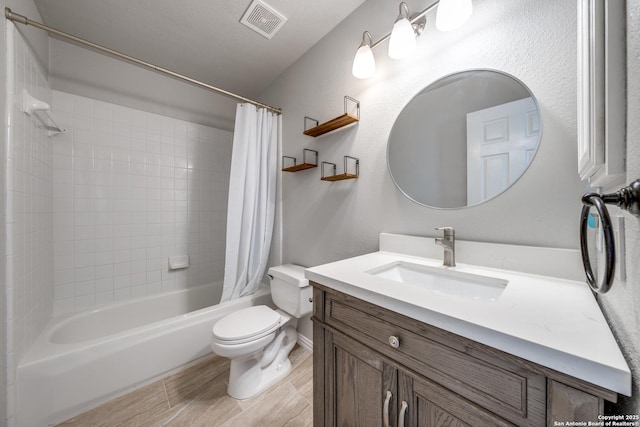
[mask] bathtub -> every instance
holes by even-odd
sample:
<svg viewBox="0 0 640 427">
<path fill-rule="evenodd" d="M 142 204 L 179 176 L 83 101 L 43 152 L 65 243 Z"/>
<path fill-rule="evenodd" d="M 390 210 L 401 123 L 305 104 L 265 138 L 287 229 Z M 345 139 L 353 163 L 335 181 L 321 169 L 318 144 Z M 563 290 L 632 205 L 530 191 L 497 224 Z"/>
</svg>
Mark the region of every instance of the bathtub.
<svg viewBox="0 0 640 427">
<path fill-rule="evenodd" d="M 252 295 L 216 305 L 221 295 L 221 284 L 211 284 L 104 307 L 55 319 L 38 338 L 17 368 L 17 427 L 44 426 L 62 421 L 146 383 L 150 382 L 179 367 L 211 353 L 210 344 L 211 328 L 215 321 L 226 314 L 248 306 L 264 304 L 272 306 L 269 288 L 263 285 Z"/>
</svg>

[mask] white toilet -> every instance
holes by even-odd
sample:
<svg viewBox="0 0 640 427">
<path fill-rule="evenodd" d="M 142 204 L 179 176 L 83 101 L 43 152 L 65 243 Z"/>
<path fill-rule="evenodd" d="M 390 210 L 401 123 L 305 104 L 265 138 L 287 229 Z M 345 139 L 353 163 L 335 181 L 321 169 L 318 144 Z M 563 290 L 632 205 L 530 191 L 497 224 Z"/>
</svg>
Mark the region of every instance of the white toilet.
<svg viewBox="0 0 640 427">
<path fill-rule="evenodd" d="M 265 305 L 249 307 L 227 315 L 213 325 L 211 346 L 215 354 L 231 359 L 228 394 L 237 399 L 247 399 L 259 393 L 278 381 L 291 371 L 291 364 L 287 356 L 297 341 L 297 320 L 312 313 L 312 304 L 310 300 L 313 290 L 304 276 L 304 267 L 290 264 L 270 268 L 268 272 L 271 282 L 271 293 L 273 301 L 279 309 L 274 310 Z"/>
</svg>

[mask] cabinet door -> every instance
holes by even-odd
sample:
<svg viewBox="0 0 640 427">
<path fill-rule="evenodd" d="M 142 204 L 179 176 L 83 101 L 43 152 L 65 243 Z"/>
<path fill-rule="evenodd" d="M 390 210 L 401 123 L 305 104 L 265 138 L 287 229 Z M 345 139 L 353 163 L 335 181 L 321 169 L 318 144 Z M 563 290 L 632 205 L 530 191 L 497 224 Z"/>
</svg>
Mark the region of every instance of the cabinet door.
<svg viewBox="0 0 640 427">
<path fill-rule="evenodd" d="M 593 421 L 595 426 L 598 420 L 598 416 L 604 413 L 604 403 L 603 399 L 596 396 L 553 380 L 549 380 L 548 385 L 548 425 L 552 425 L 557 421 L 561 422 L 567 420 Z"/>
<path fill-rule="evenodd" d="M 399 412 L 398 427 L 446 427 L 515 426 L 487 410 L 469 401 L 449 390 L 424 378 L 415 376 L 400 370 L 398 374 L 399 392 Z M 403 402 L 407 403 L 404 418 L 402 414 Z"/>
<path fill-rule="evenodd" d="M 325 359 L 327 363 L 325 367 L 325 407 L 326 411 L 325 422 L 326 426 L 341 426 L 358 427 L 385 426 L 385 419 L 396 420 L 396 391 L 397 377 L 395 368 L 386 362 L 382 356 L 356 341 L 341 334 L 328 332 L 325 336 Z M 390 424 L 395 426 L 395 421 Z"/>
</svg>

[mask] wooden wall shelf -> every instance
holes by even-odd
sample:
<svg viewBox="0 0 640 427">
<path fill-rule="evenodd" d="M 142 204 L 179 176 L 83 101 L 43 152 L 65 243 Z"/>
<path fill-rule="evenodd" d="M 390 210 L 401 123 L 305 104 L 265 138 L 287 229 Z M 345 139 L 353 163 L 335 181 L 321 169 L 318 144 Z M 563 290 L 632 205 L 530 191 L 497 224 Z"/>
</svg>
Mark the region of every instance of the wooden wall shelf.
<svg viewBox="0 0 640 427">
<path fill-rule="evenodd" d="M 342 115 L 329 121 L 304 131 L 303 133 L 309 136 L 316 137 L 359 121 L 359 118 L 346 113 Z"/>
<path fill-rule="evenodd" d="M 354 157 L 348 156 L 344 156 L 344 174 L 336 174 L 336 164 L 329 162 L 322 162 L 321 175 L 321 181 L 338 181 L 352 179 L 357 179 L 359 176 L 359 159 Z M 348 161 L 351 160 L 355 168 L 355 173 L 348 173 Z M 331 166 L 331 169 L 333 173 L 332 175 L 325 176 L 325 165 Z"/>
<path fill-rule="evenodd" d="M 297 160 L 295 157 L 287 156 L 283 156 L 283 165 L 286 158 L 292 159 L 294 164 L 291 166 L 282 168 L 282 171 L 289 172 L 296 172 L 313 168 L 316 168 L 318 165 L 318 151 L 314 150 L 307 149 L 303 149 L 303 164 L 296 164 Z M 307 161 L 307 152 L 315 154 L 315 164 Z"/>
<path fill-rule="evenodd" d="M 321 180 L 326 181 L 338 181 L 350 179 L 356 179 L 360 176 L 353 174 L 344 173 L 344 174 L 329 176 L 321 178 Z"/>
<path fill-rule="evenodd" d="M 344 96 L 344 114 L 340 116 L 321 124 L 315 119 L 309 117 L 305 117 L 305 128 L 306 128 L 306 120 L 308 119 L 316 122 L 316 126 L 309 129 L 305 129 L 303 132 L 306 135 L 316 137 L 338 129 L 354 123 L 358 122 L 360 118 L 360 102 L 357 100 L 348 96 Z M 349 114 L 347 111 L 347 102 L 352 100 L 356 105 L 357 115 Z"/>
<path fill-rule="evenodd" d="M 317 165 L 305 163 L 301 164 L 300 164 L 285 168 L 282 169 L 282 171 L 289 172 L 296 172 L 317 167 Z"/>
</svg>

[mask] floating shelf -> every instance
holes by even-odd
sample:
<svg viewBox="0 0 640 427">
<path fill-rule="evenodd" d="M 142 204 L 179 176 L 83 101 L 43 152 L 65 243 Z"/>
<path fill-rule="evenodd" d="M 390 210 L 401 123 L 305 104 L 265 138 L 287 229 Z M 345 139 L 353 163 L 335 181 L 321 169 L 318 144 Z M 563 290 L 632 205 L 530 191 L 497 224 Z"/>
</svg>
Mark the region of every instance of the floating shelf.
<svg viewBox="0 0 640 427">
<path fill-rule="evenodd" d="M 360 117 L 360 102 L 357 100 L 348 96 L 344 96 L 344 114 L 338 117 L 321 124 L 316 120 L 309 117 L 305 117 L 305 127 L 306 129 L 306 119 L 311 120 L 316 122 L 316 126 L 309 129 L 304 130 L 304 134 L 309 136 L 316 137 L 351 124 L 359 121 Z M 347 102 L 352 100 L 356 105 L 357 115 L 354 115 L 347 113 Z"/>
<path fill-rule="evenodd" d="M 359 121 L 358 117 L 346 113 L 341 116 L 333 119 L 329 121 L 307 130 L 302 133 L 309 136 L 316 137 L 340 128 Z"/>
<path fill-rule="evenodd" d="M 322 172 L 321 181 L 338 181 L 352 179 L 357 179 L 359 176 L 359 159 L 354 157 L 348 156 L 344 156 L 344 173 L 337 175 L 336 172 L 336 164 L 329 162 L 322 162 Z M 355 174 L 347 172 L 348 164 L 347 164 L 349 159 L 353 160 L 355 164 Z M 332 165 L 333 175 L 326 176 L 324 175 L 325 165 Z"/>
<path fill-rule="evenodd" d="M 289 172 L 296 172 L 317 167 L 318 159 L 318 151 L 307 149 L 303 149 L 303 164 L 296 164 L 297 160 L 295 157 L 287 156 L 283 156 L 283 165 L 284 163 L 284 158 L 293 159 L 294 164 L 289 167 L 283 168 L 282 171 Z M 307 152 L 315 153 L 315 164 L 307 162 L 306 156 Z"/>
<path fill-rule="evenodd" d="M 360 176 L 358 175 L 345 173 L 343 174 L 330 176 L 321 178 L 321 180 L 326 181 L 338 181 L 350 179 L 356 179 Z"/>
<path fill-rule="evenodd" d="M 289 172 L 296 172 L 313 168 L 315 168 L 318 166 L 312 164 L 302 163 L 304 164 L 300 164 L 285 168 L 282 169 L 282 171 Z"/>
</svg>

